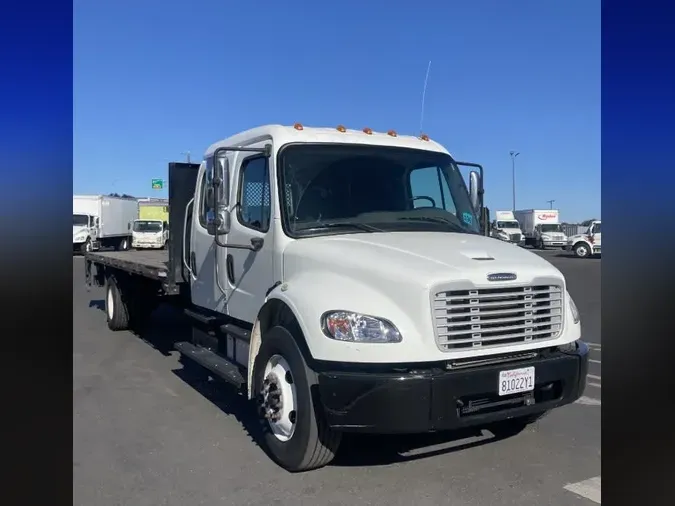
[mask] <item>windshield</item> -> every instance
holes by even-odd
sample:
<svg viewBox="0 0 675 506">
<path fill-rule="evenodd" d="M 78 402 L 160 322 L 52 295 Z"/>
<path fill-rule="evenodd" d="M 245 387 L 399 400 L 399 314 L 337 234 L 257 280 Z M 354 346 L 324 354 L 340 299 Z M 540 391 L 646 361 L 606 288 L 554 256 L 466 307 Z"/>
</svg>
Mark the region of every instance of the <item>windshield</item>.
<svg viewBox="0 0 675 506">
<path fill-rule="evenodd" d="M 541 227 L 541 232 L 545 233 L 558 232 L 562 232 L 562 228 L 560 224 L 542 224 Z"/>
<path fill-rule="evenodd" d="M 73 226 L 89 226 L 89 216 L 87 215 L 77 214 L 73 214 Z"/>
<path fill-rule="evenodd" d="M 457 166 L 448 154 L 412 149 L 375 146 L 327 144 L 288 145 L 280 155 L 279 172 L 282 207 L 282 218 L 285 231 L 292 237 L 328 234 L 387 231 L 425 231 L 471 233 L 479 233 L 479 224 L 471 205 L 465 183 Z"/>
<path fill-rule="evenodd" d="M 497 228 L 502 228 L 519 229 L 519 223 L 516 221 L 498 221 L 497 224 Z"/>
<path fill-rule="evenodd" d="M 158 232 L 162 231 L 163 227 L 162 222 L 156 221 L 135 221 L 134 224 L 133 231 L 138 232 Z"/>
</svg>

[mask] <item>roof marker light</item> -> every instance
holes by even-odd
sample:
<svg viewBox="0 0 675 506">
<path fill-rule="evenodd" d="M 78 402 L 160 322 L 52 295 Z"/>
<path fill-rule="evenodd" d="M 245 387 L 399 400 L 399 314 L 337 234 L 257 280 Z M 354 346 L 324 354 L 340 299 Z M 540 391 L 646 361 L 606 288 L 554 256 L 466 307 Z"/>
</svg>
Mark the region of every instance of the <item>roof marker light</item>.
<svg viewBox="0 0 675 506">
<path fill-rule="evenodd" d="M 303 125 L 299 123 L 295 123 L 294 125 L 294 129 L 299 130 L 299 131 L 303 130 Z"/>
<path fill-rule="evenodd" d="M 373 133 L 372 129 L 371 128 L 366 127 L 362 130 L 365 134 L 372 135 Z"/>
<path fill-rule="evenodd" d="M 428 141 L 430 140 L 427 134 L 421 134 L 419 138 L 420 140 L 424 141 Z"/>
<path fill-rule="evenodd" d="M 397 137 L 397 135 L 396 131 L 392 130 L 389 130 L 387 133 L 387 135 L 394 137 Z"/>
<path fill-rule="evenodd" d="M 342 125 L 338 125 L 336 128 L 339 132 L 344 133 L 346 132 L 346 128 Z"/>
</svg>

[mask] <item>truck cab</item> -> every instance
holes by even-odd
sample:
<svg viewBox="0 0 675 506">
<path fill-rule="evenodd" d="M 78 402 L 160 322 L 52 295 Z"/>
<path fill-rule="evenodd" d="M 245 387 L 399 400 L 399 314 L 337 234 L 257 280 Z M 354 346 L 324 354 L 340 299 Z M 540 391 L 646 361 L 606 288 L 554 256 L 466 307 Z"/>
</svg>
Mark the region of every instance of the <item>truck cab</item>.
<svg viewBox="0 0 675 506">
<path fill-rule="evenodd" d="M 581 234 L 574 235 L 568 238 L 565 250 L 573 252 L 578 258 L 584 258 L 596 255 L 601 255 L 601 220 L 597 220 L 591 222 L 587 230 Z"/>
<path fill-rule="evenodd" d="M 73 250 L 83 252 L 92 251 L 92 245 L 96 242 L 97 232 L 98 218 L 89 214 L 73 212 Z"/>
<path fill-rule="evenodd" d="M 516 244 L 524 246 L 525 238 L 521 230 L 519 222 L 516 219 L 512 211 L 495 211 L 495 219 L 492 224 L 491 231 L 491 237 Z"/>
<path fill-rule="evenodd" d="M 581 340 L 580 317 L 561 273 L 537 254 L 488 237 L 488 213 L 483 204 L 483 168 L 478 164 L 456 161 L 443 146 L 426 137 L 343 128 L 309 128 L 297 123 L 291 126 L 271 125 L 249 130 L 209 146 L 200 164 L 170 164 L 169 181 L 171 242 L 166 260 L 149 261 L 147 253 L 134 260 L 133 252 L 88 254 L 84 272 L 106 287 L 106 310 L 111 330 L 128 329 L 161 290 L 184 308 L 194 325 L 190 339 L 175 345 L 185 359 L 240 388 L 256 407 L 263 445 L 272 459 L 291 472 L 315 469 L 331 461 L 345 432 L 404 434 L 482 426 L 513 435 L 547 411 L 577 400 L 584 390 L 589 349 Z M 459 167 L 470 167 L 467 186 Z"/>
<path fill-rule="evenodd" d="M 549 248 L 556 248 L 560 249 L 564 248 L 567 242 L 567 237 L 560 223 L 538 223 L 535 227 L 535 241 L 540 249 Z"/>
<path fill-rule="evenodd" d="M 132 247 L 136 249 L 165 249 L 169 236 L 169 229 L 167 221 L 152 219 L 138 219 L 133 221 L 132 230 Z"/>
</svg>

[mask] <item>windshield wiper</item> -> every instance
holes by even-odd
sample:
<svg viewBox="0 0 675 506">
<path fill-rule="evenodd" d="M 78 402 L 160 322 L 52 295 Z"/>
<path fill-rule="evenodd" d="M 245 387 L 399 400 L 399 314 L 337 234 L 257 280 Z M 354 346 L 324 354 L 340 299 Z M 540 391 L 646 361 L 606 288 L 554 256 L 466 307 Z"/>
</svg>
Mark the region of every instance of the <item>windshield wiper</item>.
<svg viewBox="0 0 675 506">
<path fill-rule="evenodd" d="M 338 221 L 334 222 L 319 223 L 315 226 L 307 228 L 300 229 L 297 231 L 306 231 L 322 229 L 339 228 L 351 228 L 370 233 L 375 232 L 382 232 L 383 230 L 368 224 L 357 222 Z"/>
<path fill-rule="evenodd" d="M 463 227 L 452 221 L 443 218 L 437 217 L 422 217 L 424 216 L 414 217 L 406 216 L 406 217 L 397 218 L 402 221 L 421 221 L 426 222 L 439 223 L 450 226 L 454 231 L 468 233 L 475 233 L 471 230 Z"/>
</svg>

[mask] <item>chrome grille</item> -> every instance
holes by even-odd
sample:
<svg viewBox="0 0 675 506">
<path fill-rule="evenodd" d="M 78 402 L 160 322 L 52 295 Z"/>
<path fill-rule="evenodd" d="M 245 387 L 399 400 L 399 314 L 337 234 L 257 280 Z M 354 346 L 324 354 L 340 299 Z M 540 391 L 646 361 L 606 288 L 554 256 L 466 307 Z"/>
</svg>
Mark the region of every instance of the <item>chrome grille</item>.
<svg viewBox="0 0 675 506">
<path fill-rule="evenodd" d="M 511 241 L 516 242 L 520 242 L 521 238 L 521 234 L 514 234 L 509 237 L 511 237 Z"/>
<path fill-rule="evenodd" d="M 556 285 L 536 285 L 530 286 L 443 291 L 436 293 L 434 300 L 434 313 L 436 321 L 436 337 L 438 345 L 446 351 L 479 347 L 495 347 L 533 341 L 552 339 L 558 337 L 562 329 L 563 311 L 563 289 Z"/>
</svg>

